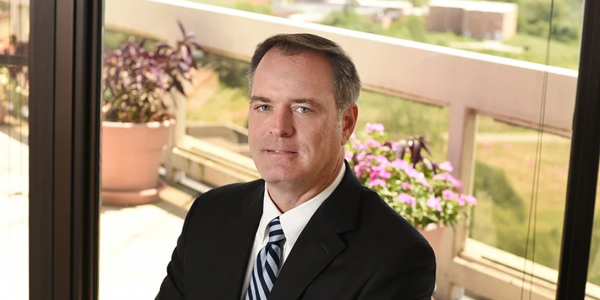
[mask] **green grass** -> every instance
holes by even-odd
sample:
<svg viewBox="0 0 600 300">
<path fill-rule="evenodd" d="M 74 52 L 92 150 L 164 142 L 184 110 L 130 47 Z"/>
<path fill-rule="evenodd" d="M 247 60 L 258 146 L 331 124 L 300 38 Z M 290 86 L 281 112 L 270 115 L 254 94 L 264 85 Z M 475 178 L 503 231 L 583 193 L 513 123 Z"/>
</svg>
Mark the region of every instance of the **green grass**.
<svg viewBox="0 0 600 300">
<path fill-rule="evenodd" d="M 526 47 L 529 49 L 519 54 L 515 54 L 503 52 L 491 51 L 482 51 L 485 53 L 542 64 L 546 64 L 546 56 L 548 43 L 546 38 L 522 34 L 518 34 L 508 39 L 503 43 L 511 46 L 522 47 L 522 48 Z M 549 53 L 549 65 L 554 66 L 577 70 L 579 61 L 580 47 L 579 43 L 564 43 L 552 40 L 550 44 Z"/>
<path fill-rule="evenodd" d="M 190 120 L 217 121 L 230 122 L 242 126 L 247 126 L 248 108 L 249 99 L 247 95 L 242 89 L 229 87 L 221 85 L 218 91 L 211 96 L 206 102 L 200 110 L 188 110 L 186 119 Z"/>
</svg>

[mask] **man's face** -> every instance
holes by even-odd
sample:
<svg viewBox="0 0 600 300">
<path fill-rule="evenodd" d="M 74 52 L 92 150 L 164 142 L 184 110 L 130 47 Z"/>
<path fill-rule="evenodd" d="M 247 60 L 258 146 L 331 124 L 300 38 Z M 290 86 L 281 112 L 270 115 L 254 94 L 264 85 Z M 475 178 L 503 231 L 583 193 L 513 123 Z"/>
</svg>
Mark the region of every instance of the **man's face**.
<svg viewBox="0 0 600 300">
<path fill-rule="evenodd" d="M 249 144 L 253 159 L 259 172 L 265 181 L 272 183 L 286 182 L 302 185 L 310 185 L 330 175 L 343 158 L 343 146 L 352 133 L 356 121 L 357 107 L 353 105 L 345 111 L 340 121 L 337 110 L 334 93 L 331 87 L 332 71 L 327 58 L 320 54 L 308 51 L 290 56 L 283 55 L 276 49 L 272 49 L 263 57 L 256 70 L 253 81 L 249 113 Z"/>
</svg>

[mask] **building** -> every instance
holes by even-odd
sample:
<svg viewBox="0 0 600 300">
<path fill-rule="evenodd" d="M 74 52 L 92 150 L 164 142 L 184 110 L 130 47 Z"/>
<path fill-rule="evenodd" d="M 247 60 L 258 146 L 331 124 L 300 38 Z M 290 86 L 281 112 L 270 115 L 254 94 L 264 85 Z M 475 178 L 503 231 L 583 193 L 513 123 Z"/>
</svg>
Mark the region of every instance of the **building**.
<svg viewBox="0 0 600 300">
<path fill-rule="evenodd" d="M 431 31 L 440 32 L 452 31 L 454 33 L 481 39 L 498 40 L 503 40 L 512 36 L 516 33 L 517 25 L 518 6 L 514 3 L 475 1 L 449 0 L 435 0 L 430 2 L 429 13 L 426 19 L 427 30 Z"/>
</svg>

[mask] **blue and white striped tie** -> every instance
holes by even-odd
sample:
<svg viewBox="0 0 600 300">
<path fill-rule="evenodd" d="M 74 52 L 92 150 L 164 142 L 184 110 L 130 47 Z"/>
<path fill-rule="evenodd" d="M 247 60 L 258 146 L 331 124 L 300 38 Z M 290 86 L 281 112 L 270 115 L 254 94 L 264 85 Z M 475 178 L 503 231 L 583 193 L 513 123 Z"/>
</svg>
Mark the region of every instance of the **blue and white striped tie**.
<svg viewBox="0 0 600 300">
<path fill-rule="evenodd" d="M 251 278 L 245 300 L 266 300 L 272 288 L 279 273 L 279 269 L 282 249 L 281 244 L 285 240 L 285 236 L 278 216 L 269 223 L 269 239 L 267 245 L 261 249 L 257 256 L 251 275 Z"/>
</svg>

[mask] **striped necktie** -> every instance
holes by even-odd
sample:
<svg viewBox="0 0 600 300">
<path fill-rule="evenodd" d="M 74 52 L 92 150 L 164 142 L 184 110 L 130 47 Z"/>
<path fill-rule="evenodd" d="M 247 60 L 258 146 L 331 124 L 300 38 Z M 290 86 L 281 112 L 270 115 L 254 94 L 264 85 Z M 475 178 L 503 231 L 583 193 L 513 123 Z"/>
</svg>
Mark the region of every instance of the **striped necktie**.
<svg viewBox="0 0 600 300">
<path fill-rule="evenodd" d="M 272 289 L 279 272 L 282 249 L 282 244 L 285 239 L 285 236 L 278 216 L 269 223 L 269 239 L 267 245 L 261 249 L 257 256 L 251 275 L 251 278 L 245 300 L 266 300 L 269 294 Z"/>
</svg>

